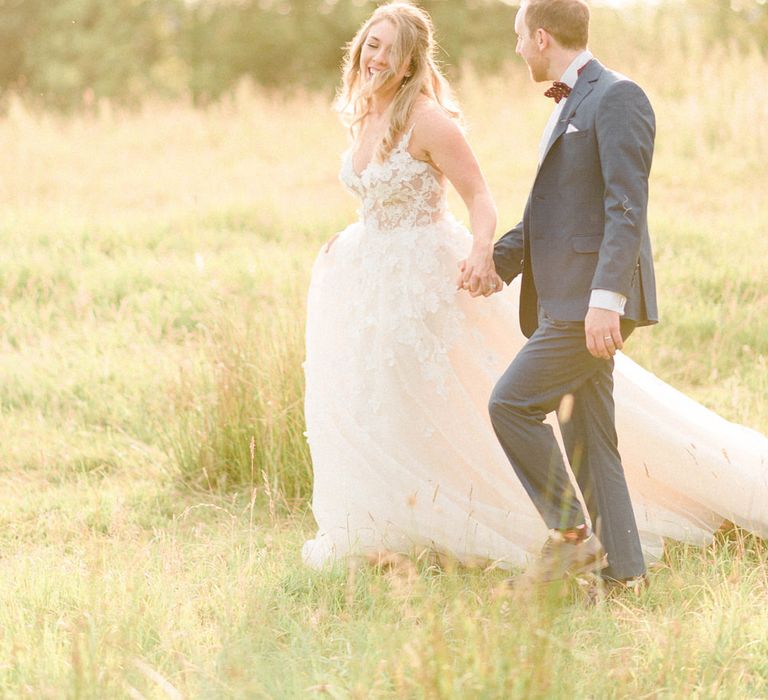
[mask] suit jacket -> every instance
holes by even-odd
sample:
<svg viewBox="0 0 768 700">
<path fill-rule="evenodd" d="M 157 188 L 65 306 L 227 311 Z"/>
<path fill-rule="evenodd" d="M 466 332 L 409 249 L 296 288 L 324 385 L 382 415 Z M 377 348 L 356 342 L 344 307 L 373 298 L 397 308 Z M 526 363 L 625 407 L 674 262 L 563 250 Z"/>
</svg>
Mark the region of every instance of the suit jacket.
<svg viewBox="0 0 768 700">
<path fill-rule="evenodd" d="M 581 72 L 557 122 L 536 175 L 521 222 L 495 243 L 494 260 L 498 274 L 508 283 L 522 271 L 520 321 L 523 332 L 530 337 L 537 327 L 539 306 L 553 319 L 568 321 L 584 320 L 593 288 L 614 291 L 627 297 L 625 317 L 642 326 L 658 322 L 654 271 L 647 222 L 648 186 L 655 136 L 655 116 L 649 101 L 640 87 L 622 75 L 609 70 L 593 59 Z"/>
</svg>

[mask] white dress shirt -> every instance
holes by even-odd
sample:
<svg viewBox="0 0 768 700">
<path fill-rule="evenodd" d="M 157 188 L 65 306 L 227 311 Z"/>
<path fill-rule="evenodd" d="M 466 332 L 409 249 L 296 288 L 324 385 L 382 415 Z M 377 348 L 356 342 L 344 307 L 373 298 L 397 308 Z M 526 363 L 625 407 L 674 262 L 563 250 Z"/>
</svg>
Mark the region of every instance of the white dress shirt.
<svg viewBox="0 0 768 700">
<path fill-rule="evenodd" d="M 613 311 L 623 315 L 626 302 L 626 297 L 622 294 L 608 290 L 594 289 L 591 293 L 589 306 Z M 574 58 L 559 80 L 573 89 L 578 79 L 578 71 L 594 58 L 589 50 L 584 50 Z M 542 161 L 551 136 L 565 106 L 567 100 L 561 99 L 552 112 L 547 123 L 539 145 L 539 164 Z"/>
</svg>

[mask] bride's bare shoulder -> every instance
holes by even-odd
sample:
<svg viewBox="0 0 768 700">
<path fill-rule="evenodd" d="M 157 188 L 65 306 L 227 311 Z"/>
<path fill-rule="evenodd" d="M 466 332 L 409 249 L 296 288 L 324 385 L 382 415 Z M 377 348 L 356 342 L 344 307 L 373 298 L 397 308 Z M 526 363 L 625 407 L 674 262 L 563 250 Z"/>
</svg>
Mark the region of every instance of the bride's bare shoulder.
<svg viewBox="0 0 768 700">
<path fill-rule="evenodd" d="M 422 96 L 414 106 L 412 114 L 412 127 L 413 131 L 410 143 L 412 153 L 426 160 L 430 152 L 434 147 L 436 142 L 455 139 L 463 134 L 460 123 L 439 104 L 426 96 Z"/>
<path fill-rule="evenodd" d="M 425 127 L 444 125 L 458 125 L 457 120 L 442 106 L 434 100 L 422 94 L 414 104 L 411 119 L 414 129 L 419 129 Z"/>
</svg>

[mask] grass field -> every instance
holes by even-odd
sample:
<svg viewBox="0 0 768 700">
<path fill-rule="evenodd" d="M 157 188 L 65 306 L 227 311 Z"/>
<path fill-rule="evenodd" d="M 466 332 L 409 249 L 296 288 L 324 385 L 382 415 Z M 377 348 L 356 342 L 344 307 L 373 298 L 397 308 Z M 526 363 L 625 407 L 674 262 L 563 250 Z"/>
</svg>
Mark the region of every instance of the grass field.
<svg viewBox="0 0 768 700">
<path fill-rule="evenodd" d="M 228 101 L 203 111 L 180 104 L 148 104 L 138 113 L 122 114 L 103 104 L 96 114 L 69 118 L 32 114 L 14 100 L 0 122 L 0 231 L 0 625 L 0 696 L 38 698 L 247 698 L 768 697 L 768 548 L 738 532 L 701 551 L 673 545 L 645 597 L 586 608 L 573 590 L 526 607 L 493 594 L 503 574 L 402 561 L 386 569 L 366 567 L 311 573 L 299 564 L 299 545 L 314 527 L 307 506 L 311 475 L 301 417 L 304 296 L 312 259 L 321 243 L 355 217 L 356 204 L 335 179 L 345 136 L 323 95 L 267 95 L 244 88 Z M 728 418 L 768 433 L 768 259 L 764 227 L 768 217 L 768 98 L 751 84 L 768 70 L 766 59 L 717 51 L 684 57 L 667 52 L 614 63 L 648 88 L 659 122 L 650 211 L 664 324 L 634 335 L 628 353 L 655 373 Z M 498 202 L 502 225 L 517 222 L 534 172 L 536 144 L 550 106 L 521 69 L 477 82 L 467 73 L 459 86 L 473 144 Z M 689 85 L 701 73 L 719 89 L 695 94 Z"/>
</svg>

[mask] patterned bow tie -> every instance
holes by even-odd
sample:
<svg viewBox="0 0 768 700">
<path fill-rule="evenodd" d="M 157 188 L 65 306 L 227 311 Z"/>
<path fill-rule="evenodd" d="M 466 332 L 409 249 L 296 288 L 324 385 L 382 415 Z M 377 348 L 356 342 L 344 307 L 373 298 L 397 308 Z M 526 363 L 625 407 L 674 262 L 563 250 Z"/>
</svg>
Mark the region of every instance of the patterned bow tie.
<svg viewBox="0 0 768 700">
<path fill-rule="evenodd" d="M 559 81 L 555 81 L 552 86 L 543 94 L 547 97 L 554 99 L 557 104 L 564 98 L 567 98 L 572 91 L 571 87 L 564 83 Z"/>
</svg>

